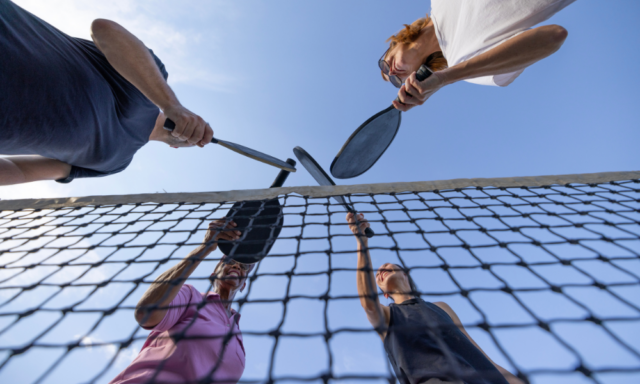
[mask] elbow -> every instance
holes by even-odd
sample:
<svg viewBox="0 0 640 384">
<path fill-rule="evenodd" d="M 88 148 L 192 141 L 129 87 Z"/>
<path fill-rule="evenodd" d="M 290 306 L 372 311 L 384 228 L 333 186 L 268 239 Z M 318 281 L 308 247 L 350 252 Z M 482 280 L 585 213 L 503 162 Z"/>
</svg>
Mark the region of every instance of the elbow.
<svg viewBox="0 0 640 384">
<path fill-rule="evenodd" d="M 148 309 L 139 307 L 137 307 L 134 314 L 135 319 L 138 324 L 142 327 L 146 329 L 148 329 L 153 328 L 153 327 L 158 324 L 153 324 L 152 321 L 151 317 L 151 313 Z"/>
<path fill-rule="evenodd" d="M 547 30 L 547 36 L 549 45 L 555 47 L 554 51 L 558 49 L 562 46 L 568 35 L 568 31 L 561 26 L 557 25 L 550 25 L 545 27 Z"/>
<path fill-rule="evenodd" d="M 119 25 L 111 20 L 103 19 L 95 19 L 92 23 L 90 29 L 92 38 L 96 44 L 103 39 L 111 34 Z"/>
</svg>

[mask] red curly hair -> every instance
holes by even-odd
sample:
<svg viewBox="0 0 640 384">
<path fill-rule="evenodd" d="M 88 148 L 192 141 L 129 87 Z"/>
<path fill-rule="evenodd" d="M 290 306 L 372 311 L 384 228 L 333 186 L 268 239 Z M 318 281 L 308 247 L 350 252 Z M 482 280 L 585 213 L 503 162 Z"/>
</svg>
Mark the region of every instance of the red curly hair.
<svg viewBox="0 0 640 384">
<path fill-rule="evenodd" d="M 416 41 L 431 18 L 427 15 L 426 17 L 418 19 L 410 25 L 404 24 L 405 28 L 385 41 L 390 42 L 390 50 L 396 46 L 396 44 L 410 44 Z M 425 64 L 433 71 L 439 71 L 448 68 L 448 63 L 441 51 L 433 52 L 425 61 Z"/>
</svg>

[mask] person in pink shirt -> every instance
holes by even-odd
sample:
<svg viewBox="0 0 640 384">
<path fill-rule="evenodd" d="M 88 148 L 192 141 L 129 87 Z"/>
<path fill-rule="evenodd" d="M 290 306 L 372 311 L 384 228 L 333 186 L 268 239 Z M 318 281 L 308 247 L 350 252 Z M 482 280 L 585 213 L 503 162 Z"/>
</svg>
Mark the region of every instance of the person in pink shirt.
<svg viewBox="0 0 640 384">
<path fill-rule="evenodd" d="M 245 364 L 245 353 L 239 325 L 240 314 L 230 307 L 237 292 L 245 289 L 247 277 L 254 265 L 239 263 L 225 256 L 217 265 L 210 278 L 213 285 L 213 292 L 200 293 L 192 286 L 184 283 L 204 258 L 217 248 L 217 239 L 236 240 L 242 234 L 233 228 L 237 225 L 232 221 L 225 226 L 225 220 L 221 219 L 210 223 L 204 241 L 184 259 L 159 276 L 141 298 L 136 308 L 135 319 L 142 327 L 151 331 L 139 354 L 128 367 L 112 380 L 109 384 L 176 383 L 237 383 L 243 372 Z"/>
</svg>

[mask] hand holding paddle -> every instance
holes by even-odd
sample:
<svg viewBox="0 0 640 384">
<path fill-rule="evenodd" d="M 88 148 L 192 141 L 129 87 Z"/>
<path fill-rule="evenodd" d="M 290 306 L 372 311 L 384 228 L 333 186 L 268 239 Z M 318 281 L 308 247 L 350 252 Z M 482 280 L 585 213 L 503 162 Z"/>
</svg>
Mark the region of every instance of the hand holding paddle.
<svg viewBox="0 0 640 384">
<path fill-rule="evenodd" d="M 417 71 L 408 78 L 398 92 L 398 96 L 392 104 L 398 110 L 405 112 L 414 107 L 415 106 L 424 104 L 428 98 L 445 85 L 442 77 L 438 74 L 434 73 L 426 78 L 419 79 Z"/>
<path fill-rule="evenodd" d="M 181 122 L 178 125 L 174 124 L 175 129 L 171 131 L 171 135 L 178 140 L 182 141 L 191 145 L 197 145 L 202 148 L 203 147 L 210 142 L 214 134 L 212 129 L 204 119 L 189 110 L 178 104 L 178 105 L 167 108 L 162 112 L 168 120 Z"/>
<path fill-rule="evenodd" d="M 349 212 L 346 216 L 346 219 L 349 225 L 349 227 L 353 234 L 357 236 L 361 236 L 367 232 L 367 230 L 370 230 L 370 223 L 365 219 L 363 214 L 359 213 L 357 214 L 353 212 Z M 370 235 L 366 237 L 371 237 Z"/>
</svg>

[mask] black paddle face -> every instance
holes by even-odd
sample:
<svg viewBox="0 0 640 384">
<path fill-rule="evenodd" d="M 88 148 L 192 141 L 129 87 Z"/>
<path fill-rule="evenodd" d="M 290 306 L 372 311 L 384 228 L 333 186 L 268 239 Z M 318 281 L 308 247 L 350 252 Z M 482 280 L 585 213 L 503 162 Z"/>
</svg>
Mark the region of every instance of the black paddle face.
<svg viewBox="0 0 640 384">
<path fill-rule="evenodd" d="M 232 220 L 238 225 L 234 229 L 239 230 L 242 234 L 238 240 L 233 241 L 219 240 L 219 248 L 221 252 L 239 262 L 248 264 L 258 262 L 268 254 L 279 235 L 282 228 L 282 208 L 277 198 L 266 201 L 254 201 L 236 202 L 229 211 L 226 217 L 228 220 Z"/>
<path fill-rule="evenodd" d="M 334 186 L 335 184 L 333 181 L 313 158 L 302 148 L 298 146 L 293 149 L 295 155 L 303 166 L 321 186 Z M 356 214 L 355 210 L 347 203 L 343 196 L 332 196 L 338 203 L 344 206 L 347 211 Z M 371 228 L 366 228 L 365 233 L 366 237 L 371 237 L 375 234 Z"/>
<path fill-rule="evenodd" d="M 330 167 L 331 174 L 335 177 L 341 179 L 353 178 L 362 174 L 371 168 L 378 160 L 387 149 L 397 134 L 401 121 L 401 112 L 392 106 L 376 114 L 363 123 L 349 138 L 336 156 Z M 422 65 L 416 72 L 416 80 L 423 81 L 433 73 L 426 65 Z"/>
<path fill-rule="evenodd" d="M 221 252 L 239 262 L 247 264 L 256 263 L 266 256 L 279 236 L 284 222 L 283 211 L 277 197 L 266 201 L 254 201 L 236 202 L 227 213 L 226 218 L 233 221 L 238 225 L 233 229 L 241 231 L 241 237 L 235 241 L 219 240 L 219 248 Z M 274 181 L 270 188 L 277 188 L 283 185 L 290 173 L 286 170 L 281 170 Z M 296 163 L 293 159 L 286 159 L 287 166 L 295 167 Z"/>
<path fill-rule="evenodd" d="M 330 170 L 333 176 L 340 179 L 352 178 L 361 175 L 373 166 L 386 150 L 394 139 L 397 133 L 401 123 L 401 112 L 392 106 L 373 116 L 362 124 L 351 136 L 339 152 L 331 165 Z"/>
</svg>

